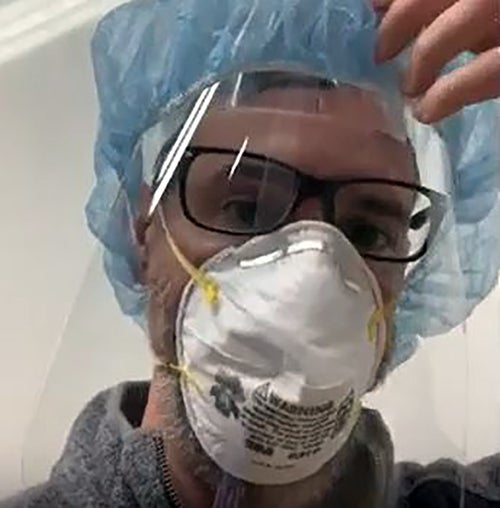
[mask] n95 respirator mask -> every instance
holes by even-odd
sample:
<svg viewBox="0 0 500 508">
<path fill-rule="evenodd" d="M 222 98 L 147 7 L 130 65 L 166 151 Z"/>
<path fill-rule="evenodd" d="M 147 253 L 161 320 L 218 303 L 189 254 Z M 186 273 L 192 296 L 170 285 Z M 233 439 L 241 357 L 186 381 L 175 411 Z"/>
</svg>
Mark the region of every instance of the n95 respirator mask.
<svg viewBox="0 0 500 508">
<path fill-rule="evenodd" d="M 284 484 L 298 481 L 315 473 L 337 453 L 349 437 L 360 411 L 360 399 L 373 384 L 385 347 L 385 327 L 380 290 L 374 276 L 355 249 L 339 230 L 325 223 L 308 221 L 293 223 L 274 233 L 254 238 L 241 246 L 225 249 L 207 262 L 200 270 L 218 285 L 217 301 L 208 302 L 200 285 L 193 280 L 186 286 L 180 305 L 176 325 L 176 343 L 178 362 L 189 375 L 181 377 L 181 390 L 189 423 L 206 454 L 227 473 L 254 484 Z"/>
</svg>

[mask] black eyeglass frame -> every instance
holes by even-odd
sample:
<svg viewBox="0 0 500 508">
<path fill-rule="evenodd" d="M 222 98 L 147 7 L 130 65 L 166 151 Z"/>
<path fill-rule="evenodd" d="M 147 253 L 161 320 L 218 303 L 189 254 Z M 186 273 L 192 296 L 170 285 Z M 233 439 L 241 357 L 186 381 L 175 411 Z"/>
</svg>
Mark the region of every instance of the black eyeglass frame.
<svg viewBox="0 0 500 508">
<path fill-rule="evenodd" d="M 425 255 L 436 236 L 448 207 L 449 200 L 448 196 L 423 186 L 393 179 L 370 177 L 323 180 L 304 174 L 296 168 L 284 162 L 257 153 L 245 152 L 245 157 L 251 158 L 264 163 L 271 163 L 291 172 L 297 177 L 297 182 L 301 183 L 311 181 L 328 188 L 322 191 L 322 195 L 326 196 L 334 202 L 336 193 L 345 186 L 355 184 L 388 184 L 403 188 L 411 189 L 422 194 L 428 198 L 431 204 L 430 227 L 426 240 L 420 249 L 410 256 L 403 258 L 386 257 L 373 254 L 360 254 L 364 257 L 378 261 L 398 263 L 410 263 L 416 261 Z M 187 201 L 187 179 L 191 165 L 200 155 L 209 154 L 238 155 L 239 151 L 231 149 L 201 146 L 190 146 L 183 155 L 178 167 L 176 176 L 179 186 L 179 197 L 183 213 L 189 221 L 202 229 L 216 233 L 234 236 L 251 236 L 252 232 L 237 232 L 209 226 L 201 222 L 191 214 Z M 289 208 L 283 215 L 283 219 L 271 228 L 260 230 L 253 234 L 258 235 L 269 234 L 279 229 L 285 224 L 302 197 L 299 191 L 302 185 L 298 185 L 296 195 Z M 324 221 L 329 222 L 335 225 L 333 221 Z"/>
</svg>

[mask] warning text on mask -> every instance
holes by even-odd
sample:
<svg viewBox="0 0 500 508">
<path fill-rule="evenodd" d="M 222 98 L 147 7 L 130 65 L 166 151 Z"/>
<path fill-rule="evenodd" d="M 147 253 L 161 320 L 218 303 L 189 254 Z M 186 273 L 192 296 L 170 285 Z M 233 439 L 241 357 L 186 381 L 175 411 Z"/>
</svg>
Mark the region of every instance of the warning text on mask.
<svg viewBox="0 0 500 508">
<path fill-rule="evenodd" d="M 279 448 L 288 460 L 294 461 L 314 455 L 321 451 L 326 442 L 336 437 L 346 424 L 353 409 L 354 395 L 352 391 L 337 405 L 332 400 L 316 406 L 303 406 L 290 403 L 271 390 L 268 383 L 254 391 L 250 401 L 242 408 L 241 419 L 246 434 L 245 445 L 249 450 L 271 458 Z"/>
</svg>

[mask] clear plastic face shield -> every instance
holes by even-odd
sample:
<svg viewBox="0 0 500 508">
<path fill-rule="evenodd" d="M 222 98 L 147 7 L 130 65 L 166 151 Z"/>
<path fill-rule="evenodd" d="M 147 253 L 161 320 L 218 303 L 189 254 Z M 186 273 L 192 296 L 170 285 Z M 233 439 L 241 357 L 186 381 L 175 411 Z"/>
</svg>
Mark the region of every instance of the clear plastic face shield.
<svg viewBox="0 0 500 508">
<path fill-rule="evenodd" d="M 116 382 L 151 377 L 153 369 L 163 391 L 159 403 L 166 450 L 181 450 L 188 468 L 200 463 L 200 476 L 215 488 L 218 507 L 230 491 L 257 499 L 274 488 L 305 506 L 315 506 L 318 497 L 349 501 L 348 506 L 386 506 L 393 494 L 394 462 L 407 461 L 426 463 L 446 456 L 465 464 L 470 384 L 467 373 L 467 340 L 451 338 L 437 346 L 453 352 L 455 389 L 432 385 L 441 370 L 427 348 L 396 371 L 389 370 L 399 335 L 393 319 L 407 279 L 452 229 L 453 216 L 448 197 L 450 174 L 443 145 L 436 130 L 415 124 L 401 103 L 368 86 L 343 84 L 307 74 L 282 70 L 239 73 L 198 89 L 168 108 L 141 138 L 113 205 L 105 229 L 112 232 L 114 246 L 127 243 L 126 254 L 114 265 L 108 248 L 106 270 L 119 293 L 125 263 L 136 278 L 130 293 L 136 295 L 146 339 L 119 315 L 103 276 L 100 251 L 91 266 L 49 374 L 26 441 L 25 470 L 27 482 L 42 479 L 47 447 L 60 451 L 65 432 L 62 428 L 94 393 Z M 436 405 L 436 397 L 454 409 L 448 414 Z M 131 181 L 139 189 L 132 198 Z M 378 406 L 380 414 L 367 410 Z"/>
</svg>

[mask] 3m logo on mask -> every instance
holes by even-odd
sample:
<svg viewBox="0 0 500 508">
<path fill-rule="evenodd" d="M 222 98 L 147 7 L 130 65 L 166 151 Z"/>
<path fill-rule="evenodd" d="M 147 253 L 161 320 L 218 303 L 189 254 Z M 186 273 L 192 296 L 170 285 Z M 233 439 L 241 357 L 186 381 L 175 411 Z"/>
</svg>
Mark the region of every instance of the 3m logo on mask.
<svg viewBox="0 0 500 508">
<path fill-rule="evenodd" d="M 246 433 L 245 445 L 248 450 L 267 456 L 272 456 L 278 447 L 285 452 L 288 460 L 296 460 L 312 456 L 320 452 L 324 446 L 326 441 L 334 439 L 345 427 L 353 411 L 355 398 L 353 389 L 345 396 L 337 406 L 333 400 L 314 406 L 305 406 L 293 404 L 283 399 L 271 389 L 271 383 L 266 383 L 254 391 L 250 402 L 244 405 L 241 412 L 242 425 Z"/>
<path fill-rule="evenodd" d="M 244 392 L 239 377 L 227 375 L 220 371 L 215 377 L 216 384 L 211 387 L 210 394 L 215 400 L 215 408 L 228 419 L 232 416 L 236 419 L 238 419 L 240 415 L 240 410 L 238 404 L 245 402 Z"/>
</svg>

